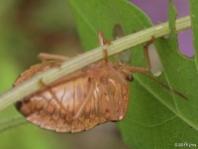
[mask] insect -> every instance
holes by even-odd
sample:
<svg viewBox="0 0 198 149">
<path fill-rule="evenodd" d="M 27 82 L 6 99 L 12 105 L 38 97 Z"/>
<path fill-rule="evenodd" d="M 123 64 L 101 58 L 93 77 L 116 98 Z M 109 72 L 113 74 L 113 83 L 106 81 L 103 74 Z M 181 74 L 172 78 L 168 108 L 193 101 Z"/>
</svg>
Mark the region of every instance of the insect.
<svg viewBox="0 0 198 149">
<path fill-rule="evenodd" d="M 122 63 L 112 63 L 108 61 L 106 51 L 104 48 L 105 59 L 90 65 L 84 68 L 62 78 L 61 78 L 50 85 L 43 85 L 42 89 L 28 96 L 16 103 L 16 108 L 25 116 L 27 120 L 43 128 L 56 131 L 57 132 L 79 132 L 90 129 L 100 124 L 111 121 L 119 121 L 123 119 L 127 111 L 128 101 L 128 83 L 131 79 L 131 73 L 139 72 L 140 73 L 148 73 L 150 68 L 149 57 L 145 56 L 148 62 L 148 68 L 129 66 Z M 62 56 L 46 54 L 41 54 L 40 57 L 43 61 L 42 63 L 34 65 L 29 69 L 22 73 L 20 77 L 16 81 L 14 85 L 16 86 L 29 79 L 38 73 L 42 72 L 54 67 L 58 67 L 66 58 Z M 100 45 L 103 46 L 108 43 L 100 33 L 99 35 Z M 145 53 L 147 54 L 149 43 L 144 46 Z"/>
</svg>

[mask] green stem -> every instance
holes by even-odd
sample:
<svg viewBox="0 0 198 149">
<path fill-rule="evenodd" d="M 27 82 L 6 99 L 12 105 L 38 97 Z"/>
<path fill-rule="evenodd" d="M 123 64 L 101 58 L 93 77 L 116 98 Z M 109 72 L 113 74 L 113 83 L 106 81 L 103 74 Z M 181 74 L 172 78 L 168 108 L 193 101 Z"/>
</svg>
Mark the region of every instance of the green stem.
<svg viewBox="0 0 198 149">
<path fill-rule="evenodd" d="M 100 47 L 90 50 L 90 51 L 73 58 L 72 58 L 68 61 L 64 62 L 60 67 L 56 68 L 50 70 L 40 74 L 27 81 L 3 94 L 0 97 L 0 111 L 1 111 L 10 105 L 30 94 L 34 93 L 34 92 L 39 90 L 41 86 L 39 85 L 41 80 L 46 84 L 49 84 L 58 79 L 66 75 L 82 68 L 86 66 L 99 60 L 103 59 L 103 50 L 105 46 L 104 47 Z M 143 43 L 150 40 L 153 37 L 158 38 L 169 34 L 170 32 L 168 23 L 162 23 L 164 24 L 157 25 L 147 29 L 140 31 L 136 33 L 125 36 L 114 41 L 108 46 L 108 56 L 118 53 L 127 49 Z M 191 27 L 191 21 L 189 16 L 176 20 L 176 31 L 178 32 L 186 29 Z"/>
</svg>

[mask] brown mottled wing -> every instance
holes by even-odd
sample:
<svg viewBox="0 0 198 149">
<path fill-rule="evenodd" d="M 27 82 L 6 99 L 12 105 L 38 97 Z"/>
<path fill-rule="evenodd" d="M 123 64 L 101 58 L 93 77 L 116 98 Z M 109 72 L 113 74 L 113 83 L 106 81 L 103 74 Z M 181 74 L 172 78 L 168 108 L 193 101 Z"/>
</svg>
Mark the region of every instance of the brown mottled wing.
<svg viewBox="0 0 198 149">
<path fill-rule="evenodd" d="M 57 84 L 47 88 L 28 97 L 27 97 L 22 101 L 18 103 L 18 109 L 27 119 L 35 124 L 40 125 L 40 127 L 57 131 L 58 132 L 77 132 L 89 129 L 101 123 L 108 121 L 114 121 L 121 120 L 125 114 L 127 109 L 128 95 L 128 90 L 126 81 L 122 77 L 117 71 L 112 68 L 107 68 L 110 66 L 103 66 L 102 63 L 97 65 L 94 67 L 89 67 L 83 71 L 79 71 L 66 77 L 61 79 L 62 83 L 59 79 L 58 84 Z M 21 78 L 24 80 L 26 74 L 23 74 Z M 42 66 L 38 66 L 46 69 L 46 66 Z M 20 77 L 16 83 L 20 81 Z M 31 69 L 28 71 L 32 71 Z"/>
</svg>

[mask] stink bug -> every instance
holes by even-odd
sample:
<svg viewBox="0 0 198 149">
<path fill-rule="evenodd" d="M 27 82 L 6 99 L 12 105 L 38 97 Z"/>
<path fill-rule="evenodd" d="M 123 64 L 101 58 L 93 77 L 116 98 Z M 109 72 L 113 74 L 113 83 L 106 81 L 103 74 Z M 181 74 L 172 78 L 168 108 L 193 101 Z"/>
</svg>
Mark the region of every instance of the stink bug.
<svg viewBox="0 0 198 149">
<path fill-rule="evenodd" d="M 28 96 L 16 103 L 17 109 L 25 116 L 27 120 L 41 127 L 59 132 L 78 132 L 92 128 L 99 124 L 111 121 L 119 121 L 123 119 L 127 111 L 128 101 L 128 82 L 131 78 L 129 77 L 131 73 L 139 72 L 140 73 L 148 73 L 150 65 L 146 68 L 130 66 L 122 63 L 112 63 L 107 60 L 107 50 L 105 50 L 105 60 L 99 61 L 60 79 L 49 85 L 43 85 L 43 88 L 35 93 Z M 54 67 L 58 67 L 66 58 L 61 56 L 45 54 L 41 54 L 40 57 L 44 62 L 33 66 L 22 74 L 15 82 L 15 86 L 19 85 L 20 83 L 29 79 L 39 72 L 42 72 Z M 110 43 L 104 40 L 101 34 L 99 34 L 100 44 L 102 46 Z M 149 43 L 144 46 L 146 56 Z M 149 65 L 149 60 L 147 56 L 148 63 Z"/>
</svg>

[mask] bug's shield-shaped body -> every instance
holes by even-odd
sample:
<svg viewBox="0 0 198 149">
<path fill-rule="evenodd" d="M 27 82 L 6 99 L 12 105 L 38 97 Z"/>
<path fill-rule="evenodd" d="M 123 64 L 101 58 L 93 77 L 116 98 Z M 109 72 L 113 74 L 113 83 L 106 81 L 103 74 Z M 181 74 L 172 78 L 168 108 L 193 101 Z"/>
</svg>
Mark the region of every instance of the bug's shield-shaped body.
<svg viewBox="0 0 198 149">
<path fill-rule="evenodd" d="M 102 62 L 95 63 L 79 71 L 75 72 L 70 75 L 66 76 L 49 86 L 46 86 L 41 90 L 25 98 L 17 103 L 17 108 L 27 119 L 29 121 L 43 128 L 54 130 L 58 132 L 77 132 L 90 129 L 97 125 L 105 122 L 114 121 L 119 121 L 124 117 L 127 110 L 128 100 L 128 86 L 127 82 L 119 68 L 115 64 Z M 22 82 L 30 78 L 39 72 L 44 71 L 52 67 L 57 67 L 57 65 L 53 63 L 42 63 L 33 66 L 19 77 L 15 83 L 16 86 Z"/>
</svg>

